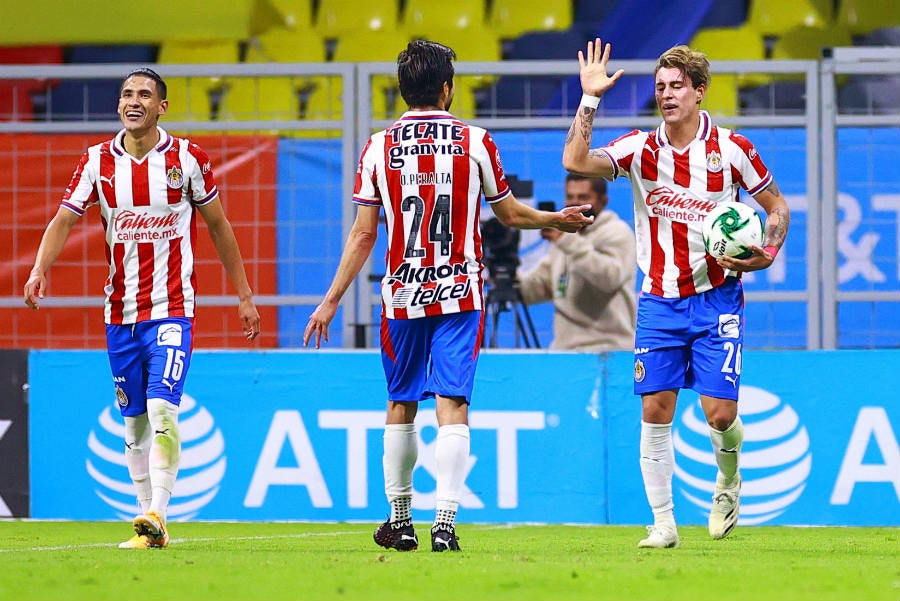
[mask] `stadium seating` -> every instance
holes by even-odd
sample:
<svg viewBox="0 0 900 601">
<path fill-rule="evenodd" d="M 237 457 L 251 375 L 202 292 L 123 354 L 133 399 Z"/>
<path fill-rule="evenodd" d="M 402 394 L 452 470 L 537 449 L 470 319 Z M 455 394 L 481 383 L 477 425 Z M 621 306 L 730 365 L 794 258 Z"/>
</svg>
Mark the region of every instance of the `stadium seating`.
<svg viewBox="0 0 900 601">
<path fill-rule="evenodd" d="M 833 6 L 831 0 L 751 0 L 748 15 L 748 23 L 763 35 L 775 37 L 780 36 L 793 27 L 804 25 L 811 27 L 826 27 L 831 23 L 833 15 Z"/>
<path fill-rule="evenodd" d="M 284 27 L 292 31 L 302 31 L 311 29 L 314 23 L 313 4 L 313 0 L 270 0 L 271 4 L 280 14 L 283 20 Z"/>
<path fill-rule="evenodd" d="M 26 79 L 22 80 L 0 80 L 0 121 L 28 121 L 34 118 L 37 103 L 40 114 L 45 110 L 48 88 L 55 86 L 58 82 L 39 79 Z M 58 64 L 63 62 L 63 49 L 59 46 L 22 46 L 0 48 L 0 64 Z"/>
<path fill-rule="evenodd" d="M 748 12 L 748 0 L 716 0 L 708 10 L 699 26 L 701 30 L 708 28 L 714 29 L 723 28 L 735 28 L 744 24 L 747 18 Z"/>
<path fill-rule="evenodd" d="M 734 28 L 713 28 L 700 30 L 689 43 L 692 48 L 704 52 L 710 60 L 761 60 L 765 58 L 764 42 L 761 36 L 751 27 L 746 26 Z M 714 115 L 731 115 L 736 113 L 739 107 L 738 88 L 767 83 L 768 79 L 765 75 L 722 73 L 714 69 L 711 82 L 702 106 Z"/>
<path fill-rule="evenodd" d="M 222 80 L 217 77 L 167 77 L 161 67 L 161 74 L 167 82 L 170 107 L 166 119 L 170 121 L 192 120 L 206 121 L 216 118 L 218 109 L 218 99 L 224 87 Z M 185 42 L 179 41 L 164 41 L 160 46 L 158 63 L 163 64 L 196 64 L 237 63 L 239 57 L 238 44 L 232 41 Z"/>
<path fill-rule="evenodd" d="M 565 91 L 569 77 L 564 75 L 549 75 L 547 76 L 502 76 L 497 82 L 492 92 L 487 112 L 502 115 L 534 115 L 559 114 L 561 109 L 549 110 L 548 106 L 555 102 Z M 527 33 L 515 39 L 507 58 L 511 60 L 572 60 L 585 45 L 584 37 L 579 31 L 570 29 L 565 31 L 544 31 Z"/>
<path fill-rule="evenodd" d="M 771 59 L 803 59 L 816 60 L 821 58 L 821 52 L 823 48 L 851 46 L 852 42 L 849 32 L 843 27 L 836 25 L 825 27 L 813 27 L 802 25 L 792 28 L 779 37 L 772 47 Z"/>
<path fill-rule="evenodd" d="M 324 114 L 313 116 L 308 113 L 313 95 L 324 95 L 329 88 L 329 78 L 325 76 L 303 77 L 261 77 L 255 78 L 229 78 L 225 83 L 220 112 L 220 119 L 247 120 L 258 120 L 329 119 L 338 117 Z M 290 62 L 295 63 L 319 63 L 325 61 L 326 53 L 324 40 L 312 31 L 274 29 L 254 38 L 248 45 L 244 63 Z"/>
<path fill-rule="evenodd" d="M 493 0 L 488 17 L 489 27 L 501 38 L 513 38 L 526 32 L 542 30 L 564 30 L 570 28 L 572 24 L 572 3 L 567 1 L 554 3 L 543 0 Z"/>
<path fill-rule="evenodd" d="M 47 117 L 52 120 L 74 120 L 115 119 L 119 93 L 120 79 L 106 79 L 62 80 L 50 93 L 47 104 Z M 71 47 L 66 51 L 65 62 L 78 64 L 117 63 L 136 65 L 152 64 L 156 59 L 156 48 L 149 45 L 121 45 L 117 46 L 95 45 L 81 45 Z"/>
<path fill-rule="evenodd" d="M 885 27 L 900 26 L 900 8 L 895 0 L 839 0 L 836 22 L 845 27 L 855 36 L 864 35 L 876 29 Z"/>
<path fill-rule="evenodd" d="M 407 0 L 402 18 L 402 22 L 407 31 L 429 32 L 433 34 L 447 30 L 458 29 L 482 29 L 486 23 L 485 5 L 483 0 L 456 0 L 451 2 L 431 0 Z"/>
<path fill-rule="evenodd" d="M 315 22 L 315 28 L 324 38 L 336 38 L 362 31 L 396 31 L 399 18 L 399 8 L 397 0 L 368 0 L 361 2 L 354 0 L 320 0 Z"/>
<path fill-rule="evenodd" d="M 359 31 L 338 40 L 334 55 L 334 62 L 389 62 L 395 64 L 400 51 L 405 48 L 409 40 L 408 34 L 397 31 Z M 372 77 L 372 114 L 375 119 L 391 119 L 400 115 L 406 108 L 399 94 L 399 89 L 395 75 L 377 75 Z M 340 107 L 340 96 L 338 95 L 337 102 Z"/>
</svg>

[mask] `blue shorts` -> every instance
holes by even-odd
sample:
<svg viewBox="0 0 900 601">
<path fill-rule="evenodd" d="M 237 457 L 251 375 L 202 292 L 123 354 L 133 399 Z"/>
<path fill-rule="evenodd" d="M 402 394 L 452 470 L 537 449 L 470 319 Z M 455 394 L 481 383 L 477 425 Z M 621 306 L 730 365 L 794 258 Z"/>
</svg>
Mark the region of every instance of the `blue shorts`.
<svg viewBox="0 0 900 601">
<path fill-rule="evenodd" d="M 665 298 L 649 294 L 641 294 L 638 303 L 634 371 L 634 393 L 638 395 L 674 389 L 688 388 L 704 395 L 737 401 L 740 382 L 744 327 L 744 302 L 742 284 L 737 278 L 728 277 L 723 285 L 697 295 L 685 298 Z"/>
<path fill-rule="evenodd" d="M 178 407 L 182 396 L 185 378 L 191 362 L 193 319 L 180 317 L 140 322 L 132 325 L 106 325 L 108 353 L 118 405 L 123 416 L 136 416 L 147 412 L 147 398 L 164 398 Z"/>
<path fill-rule="evenodd" d="M 381 356 L 386 379 L 389 400 L 400 402 L 416 402 L 438 395 L 448 397 L 463 397 L 469 404 L 473 388 L 476 366 L 484 331 L 484 317 L 482 311 L 467 311 L 458 313 L 403 320 L 382 318 L 381 333 Z"/>
</svg>

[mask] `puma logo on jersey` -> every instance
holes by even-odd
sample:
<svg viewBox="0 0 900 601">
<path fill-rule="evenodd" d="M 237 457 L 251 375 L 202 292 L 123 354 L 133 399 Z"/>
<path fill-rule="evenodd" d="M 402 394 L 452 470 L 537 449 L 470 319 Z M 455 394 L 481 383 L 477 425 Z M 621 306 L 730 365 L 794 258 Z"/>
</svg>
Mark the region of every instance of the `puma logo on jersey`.
<svg viewBox="0 0 900 601">
<path fill-rule="evenodd" d="M 106 183 L 106 184 L 111 187 L 114 185 L 115 173 L 108 178 L 101 176 L 99 178 L 102 183 Z"/>
</svg>

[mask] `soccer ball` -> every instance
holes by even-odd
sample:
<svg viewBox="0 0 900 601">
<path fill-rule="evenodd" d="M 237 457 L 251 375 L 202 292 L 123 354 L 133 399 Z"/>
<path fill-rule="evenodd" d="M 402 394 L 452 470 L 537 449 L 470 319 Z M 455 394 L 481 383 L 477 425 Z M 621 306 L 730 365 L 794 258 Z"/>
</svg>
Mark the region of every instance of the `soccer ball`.
<svg viewBox="0 0 900 601">
<path fill-rule="evenodd" d="M 752 256 L 751 245 L 761 246 L 763 238 L 763 225 L 758 213 L 751 207 L 746 204 L 738 202 L 720 202 L 705 218 L 702 224 L 702 235 L 705 248 L 708 253 L 715 258 L 726 256 L 739 259 L 745 259 Z"/>
</svg>

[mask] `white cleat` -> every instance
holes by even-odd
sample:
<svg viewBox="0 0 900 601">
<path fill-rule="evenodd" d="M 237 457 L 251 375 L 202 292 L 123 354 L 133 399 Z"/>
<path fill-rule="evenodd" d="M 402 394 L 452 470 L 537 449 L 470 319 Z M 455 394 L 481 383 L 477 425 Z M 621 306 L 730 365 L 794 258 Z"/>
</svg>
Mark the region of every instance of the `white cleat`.
<svg viewBox="0 0 900 601">
<path fill-rule="evenodd" d="M 738 474 L 735 484 L 727 488 L 720 487 L 717 482 L 713 498 L 713 503 L 709 517 L 708 528 L 710 536 L 714 539 L 723 539 L 732 531 L 738 520 L 739 514 L 741 478 Z"/>
<path fill-rule="evenodd" d="M 638 544 L 638 548 L 677 548 L 680 543 L 676 525 L 659 525 L 647 526 L 647 537 L 641 540 Z"/>
</svg>

